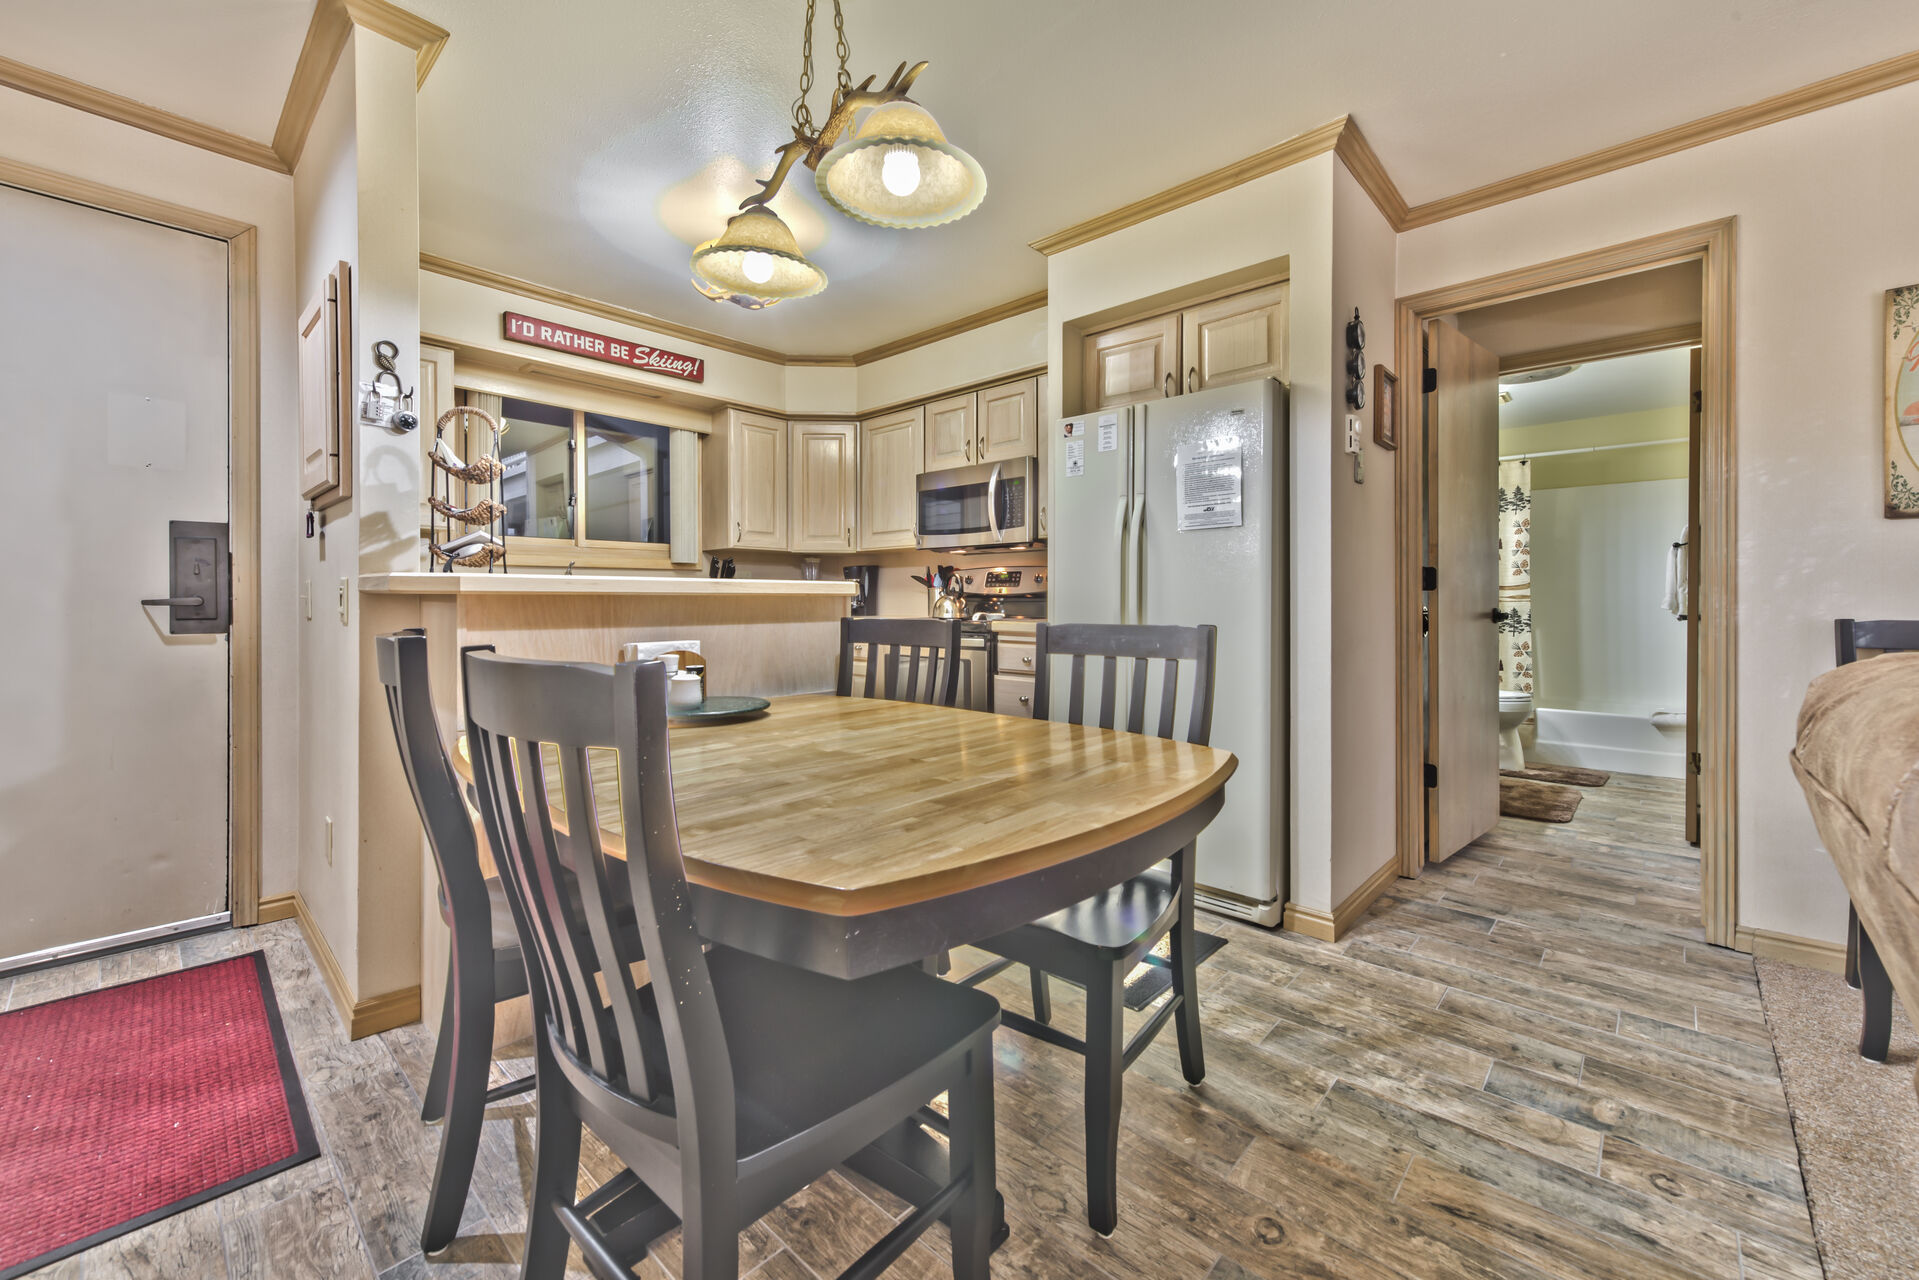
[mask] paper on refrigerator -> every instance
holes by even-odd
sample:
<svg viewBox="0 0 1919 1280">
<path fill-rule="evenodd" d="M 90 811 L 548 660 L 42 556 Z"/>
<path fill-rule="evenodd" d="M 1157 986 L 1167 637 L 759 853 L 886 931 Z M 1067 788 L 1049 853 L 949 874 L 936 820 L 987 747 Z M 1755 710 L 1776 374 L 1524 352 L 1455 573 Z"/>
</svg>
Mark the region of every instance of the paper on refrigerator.
<svg viewBox="0 0 1919 1280">
<path fill-rule="evenodd" d="M 1243 524 L 1242 445 L 1237 440 L 1189 442 L 1179 445 L 1175 452 L 1179 531 L 1238 527 Z"/>
</svg>

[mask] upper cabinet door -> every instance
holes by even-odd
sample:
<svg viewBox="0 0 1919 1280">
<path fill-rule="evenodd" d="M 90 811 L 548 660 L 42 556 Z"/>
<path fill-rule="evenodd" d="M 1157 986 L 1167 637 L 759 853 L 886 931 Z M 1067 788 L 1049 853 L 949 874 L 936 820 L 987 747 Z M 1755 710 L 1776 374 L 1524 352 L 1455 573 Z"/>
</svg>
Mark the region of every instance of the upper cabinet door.
<svg viewBox="0 0 1919 1280">
<path fill-rule="evenodd" d="M 805 422 L 791 424 L 788 433 L 791 527 L 788 549 L 795 551 L 849 552 L 855 549 L 858 472 L 858 424 Z"/>
<path fill-rule="evenodd" d="M 1190 308 L 1183 313 L 1181 352 L 1184 366 L 1178 378 L 1183 392 L 1262 378 L 1287 379 L 1287 318 L 1288 284 L 1282 283 Z"/>
<path fill-rule="evenodd" d="M 339 478 L 337 390 L 337 354 L 332 291 L 335 282 L 330 278 L 301 315 L 298 336 L 298 367 L 301 497 L 313 498 L 336 486 Z"/>
<path fill-rule="evenodd" d="M 1143 321 L 1085 338 L 1085 365 L 1082 388 L 1082 412 L 1179 393 L 1178 374 L 1180 351 L 1180 318 L 1176 313 Z"/>
<path fill-rule="evenodd" d="M 730 547 L 785 550 L 787 543 L 787 425 L 784 421 L 736 410 L 729 415 L 729 501 L 732 526 Z"/>
<path fill-rule="evenodd" d="M 1024 378 L 978 392 L 979 417 L 977 461 L 988 462 L 1037 456 L 1037 379 Z"/>
<path fill-rule="evenodd" d="M 924 461 L 924 409 L 918 406 L 862 424 L 860 452 L 859 548 L 863 550 L 916 547 L 917 482 Z"/>
<path fill-rule="evenodd" d="M 978 393 L 967 393 L 932 402 L 925 406 L 925 471 L 935 471 L 977 463 L 978 421 Z"/>
</svg>

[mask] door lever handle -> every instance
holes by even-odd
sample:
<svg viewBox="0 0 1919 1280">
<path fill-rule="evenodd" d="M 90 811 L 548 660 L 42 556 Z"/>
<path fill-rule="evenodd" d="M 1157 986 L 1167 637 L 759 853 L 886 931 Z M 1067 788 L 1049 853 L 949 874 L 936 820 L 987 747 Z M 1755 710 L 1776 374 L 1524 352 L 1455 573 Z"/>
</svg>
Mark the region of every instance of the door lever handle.
<svg viewBox="0 0 1919 1280">
<path fill-rule="evenodd" d="M 157 606 L 177 608 L 195 608 L 204 606 L 206 600 L 201 596 L 183 596 L 166 598 L 144 599 L 140 602 L 143 606 Z"/>
</svg>

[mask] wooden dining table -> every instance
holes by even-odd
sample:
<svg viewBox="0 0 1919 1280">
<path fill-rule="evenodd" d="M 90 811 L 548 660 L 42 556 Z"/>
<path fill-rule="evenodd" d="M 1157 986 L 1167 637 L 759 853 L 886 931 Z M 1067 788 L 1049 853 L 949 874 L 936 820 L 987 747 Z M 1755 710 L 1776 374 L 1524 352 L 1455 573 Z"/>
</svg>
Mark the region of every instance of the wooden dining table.
<svg viewBox="0 0 1919 1280">
<path fill-rule="evenodd" d="M 1190 843 L 1218 812 L 1237 759 L 1228 751 L 1136 734 L 914 703 L 820 695 L 774 698 L 763 715 L 728 723 L 675 722 L 670 732 L 673 785 L 685 867 L 702 935 L 717 943 L 836 977 L 855 978 L 897 968 L 1022 925 L 1139 874 Z M 591 752 L 602 847 L 624 857 L 614 752 Z M 458 769 L 471 777 L 462 738 Z"/>
<path fill-rule="evenodd" d="M 1131 733 L 912 703 L 825 695 L 776 697 L 758 717 L 725 723 L 675 722 L 668 737 L 678 825 L 700 933 L 710 941 L 831 976 L 856 978 L 910 965 L 1032 921 L 1142 873 L 1192 842 L 1218 812 L 1237 760 L 1227 751 Z M 926 1203 L 947 1181 L 945 1148 L 917 1123 L 907 1122 L 849 1160 L 848 1167 L 914 1203 Z M 590 753 L 600 839 L 607 852 L 625 857 L 613 750 Z M 464 736 L 455 751 L 458 771 L 471 781 Z M 561 796 L 557 760 L 551 760 L 549 796 Z M 572 816 L 556 810 L 553 821 L 564 827 Z"/>
</svg>

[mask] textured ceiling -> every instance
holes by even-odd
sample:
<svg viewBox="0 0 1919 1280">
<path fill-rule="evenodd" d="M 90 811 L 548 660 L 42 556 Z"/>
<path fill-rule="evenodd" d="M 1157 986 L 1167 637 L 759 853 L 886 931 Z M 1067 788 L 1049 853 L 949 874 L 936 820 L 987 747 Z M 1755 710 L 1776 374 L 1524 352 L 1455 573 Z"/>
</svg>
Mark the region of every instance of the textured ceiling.
<svg viewBox="0 0 1919 1280">
<path fill-rule="evenodd" d="M 1408 201 L 1419 204 L 1919 48 L 1919 7 L 1897 0 L 1612 0 L 1606 4 L 1283 0 L 966 0 L 962 3 L 847 1 L 853 75 L 885 77 L 900 60 L 931 60 L 915 91 L 955 141 L 980 159 L 992 183 L 983 208 L 960 222 L 924 232 L 865 228 L 825 209 L 804 170 L 789 185 L 794 224 L 832 280 L 826 294 L 752 314 L 701 299 L 687 283 L 689 242 L 711 235 L 787 133 L 798 74 L 802 0 L 401 0 L 452 35 L 421 96 L 422 238 L 425 250 L 796 354 L 850 354 L 1043 288 L 1046 268 L 1027 242 L 1252 153 L 1346 113 L 1356 118 Z M 312 0 L 0 0 L 0 53 L 257 138 L 270 138 Z M 833 77 L 830 5 L 822 5 L 813 111 L 823 119 Z"/>
<path fill-rule="evenodd" d="M 1585 363 L 1563 377 L 1541 382 L 1503 386 L 1514 399 L 1499 409 L 1500 428 L 1528 427 L 1658 409 L 1684 409 L 1690 388 L 1690 352 L 1685 347 Z"/>
<path fill-rule="evenodd" d="M 265 143 L 272 138 L 314 7 L 314 0 L 0 0 L 0 55 Z"/>
</svg>

